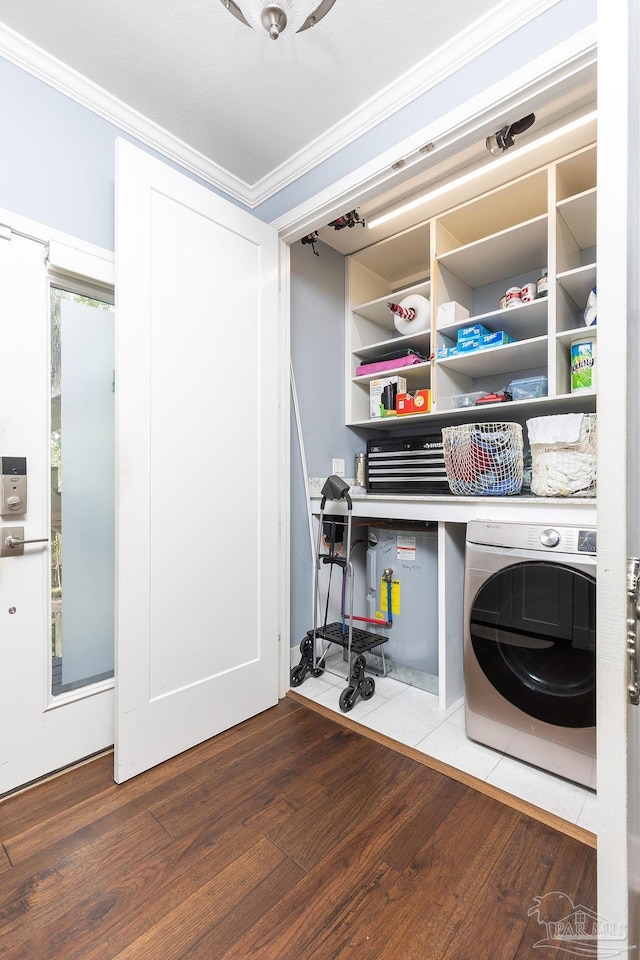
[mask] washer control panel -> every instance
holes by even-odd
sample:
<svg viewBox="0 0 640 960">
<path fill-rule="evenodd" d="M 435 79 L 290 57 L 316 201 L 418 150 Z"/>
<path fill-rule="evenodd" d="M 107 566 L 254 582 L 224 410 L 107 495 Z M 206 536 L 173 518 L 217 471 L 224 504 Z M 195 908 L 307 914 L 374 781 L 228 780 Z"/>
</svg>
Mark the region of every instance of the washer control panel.
<svg viewBox="0 0 640 960">
<path fill-rule="evenodd" d="M 511 523 L 483 521 L 470 521 L 467 525 L 467 542 L 516 549 L 522 549 L 569 554 L 596 554 L 597 534 L 595 528 L 582 528 L 575 526 L 548 526 L 543 524 Z"/>
</svg>

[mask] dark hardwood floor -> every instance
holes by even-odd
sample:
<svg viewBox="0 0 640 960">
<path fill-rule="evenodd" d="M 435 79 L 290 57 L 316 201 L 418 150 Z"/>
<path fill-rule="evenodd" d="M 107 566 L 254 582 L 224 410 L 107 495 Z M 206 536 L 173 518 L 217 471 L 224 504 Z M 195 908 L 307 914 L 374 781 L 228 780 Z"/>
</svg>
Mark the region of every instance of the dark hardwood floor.
<svg viewBox="0 0 640 960">
<path fill-rule="evenodd" d="M 580 842 L 289 699 L 277 707 L 122 785 L 112 783 L 112 756 L 106 756 L 0 802 L 0 956 L 5 960 L 240 960 L 251 957 L 267 960 L 530 960 L 542 952 L 533 946 L 546 935 L 536 916 L 527 916 L 535 897 L 557 890 L 595 912 L 596 851 Z"/>
</svg>

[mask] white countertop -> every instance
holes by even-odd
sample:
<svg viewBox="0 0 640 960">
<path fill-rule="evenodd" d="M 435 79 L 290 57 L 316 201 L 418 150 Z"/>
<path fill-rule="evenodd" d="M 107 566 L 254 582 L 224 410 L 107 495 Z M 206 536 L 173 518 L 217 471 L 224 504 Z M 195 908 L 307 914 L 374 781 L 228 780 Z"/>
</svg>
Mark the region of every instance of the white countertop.
<svg viewBox="0 0 640 960">
<path fill-rule="evenodd" d="M 551 498 L 522 495 L 507 497 L 469 497 L 450 495 L 404 495 L 400 496 L 373 494 L 368 494 L 360 488 L 353 488 L 350 492 L 353 515 L 358 517 L 393 518 L 412 520 L 437 520 L 465 523 L 471 520 L 493 520 L 540 523 L 557 523 L 595 527 L 596 523 L 596 498 Z M 322 486 L 327 478 L 309 478 L 309 487 L 312 510 L 319 513 Z M 326 513 L 343 513 L 347 510 L 345 501 L 327 501 L 325 508 Z M 345 482 L 350 483 L 350 479 L 345 477 Z"/>
</svg>

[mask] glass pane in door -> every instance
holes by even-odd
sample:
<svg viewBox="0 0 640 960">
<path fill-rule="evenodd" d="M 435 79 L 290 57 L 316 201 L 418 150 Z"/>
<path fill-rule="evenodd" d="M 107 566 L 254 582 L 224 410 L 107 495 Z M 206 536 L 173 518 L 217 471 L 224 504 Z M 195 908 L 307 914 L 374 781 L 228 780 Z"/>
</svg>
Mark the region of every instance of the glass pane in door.
<svg viewBox="0 0 640 960">
<path fill-rule="evenodd" d="M 113 676 L 114 652 L 114 476 L 114 318 L 111 304 L 51 288 L 51 547 L 52 696 L 56 696 Z"/>
</svg>

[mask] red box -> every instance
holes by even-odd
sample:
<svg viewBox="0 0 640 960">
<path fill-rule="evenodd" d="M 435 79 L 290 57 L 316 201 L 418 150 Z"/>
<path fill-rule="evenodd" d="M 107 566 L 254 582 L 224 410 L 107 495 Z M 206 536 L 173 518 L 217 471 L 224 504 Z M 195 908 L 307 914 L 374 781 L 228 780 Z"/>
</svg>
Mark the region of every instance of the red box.
<svg viewBox="0 0 640 960">
<path fill-rule="evenodd" d="M 396 396 L 396 415 L 422 414 L 430 412 L 431 408 L 431 393 L 430 389 L 421 389 L 411 393 L 401 393 Z"/>
</svg>

